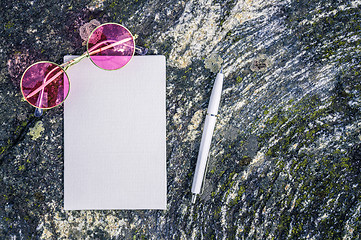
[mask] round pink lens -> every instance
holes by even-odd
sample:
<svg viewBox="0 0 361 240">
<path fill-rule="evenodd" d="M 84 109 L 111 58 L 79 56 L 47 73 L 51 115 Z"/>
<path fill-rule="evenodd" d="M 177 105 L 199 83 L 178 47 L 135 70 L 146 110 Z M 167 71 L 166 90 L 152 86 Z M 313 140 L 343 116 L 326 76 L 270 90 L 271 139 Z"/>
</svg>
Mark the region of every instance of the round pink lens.
<svg viewBox="0 0 361 240">
<path fill-rule="evenodd" d="M 110 23 L 101 25 L 93 31 L 90 37 L 89 36 L 87 47 L 90 58 L 94 64 L 101 68 L 109 70 L 115 70 L 120 68 L 126 65 L 131 59 L 134 54 L 135 46 L 134 39 L 132 35 L 129 30 L 118 24 Z"/>
<path fill-rule="evenodd" d="M 32 105 L 38 108 L 51 108 L 56 106 L 62 103 L 66 98 L 69 92 L 69 80 L 66 74 L 62 68 L 55 63 L 47 62 L 39 62 L 30 66 L 24 73 L 21 80 L 21 90 L 23 95 L 28 102 Z"/>
</svg>

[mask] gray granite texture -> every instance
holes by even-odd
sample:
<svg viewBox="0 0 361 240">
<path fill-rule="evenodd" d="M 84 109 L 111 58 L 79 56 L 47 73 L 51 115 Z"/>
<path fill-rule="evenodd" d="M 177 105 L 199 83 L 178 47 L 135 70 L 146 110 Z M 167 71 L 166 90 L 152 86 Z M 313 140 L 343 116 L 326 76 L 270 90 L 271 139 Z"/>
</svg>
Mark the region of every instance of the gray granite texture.
<svg viewBox="0 0 361 240">
<path fill-rule="evenodd" d="M 179 1 L 169 0 L 141 1 L 63 1 L 47 0 L 29 1 L 7 0 L 0 3 L 0 230 L 0 239 L 361 239 L 361 233 L 361 63 L 361 1 L 297 0 L 225 0 Z M 78 29 L 93 18 L 102 23 L 113 22 L 121 23 L 138 35 L 137 44 L 149 48 L 149 54 L 161 54 L 167 57 L 167 160 L 168 202 L 166 211 L 63 211 L 63 129 L 62 106 L 48 111 L 40 118 L 33 117 L 33 108 L 22 99 L 19 84 L 21 73 L 30 64 L 41 59 L 61 63 L 64 54 L 80 54 L 85 50 Z M 203 192 L 193 206 L 190 191 L 206 110 L 215 74 L 222 63 L 225 79 L 218 120 L 211 147 L 208 169 Z"/>
</svg>

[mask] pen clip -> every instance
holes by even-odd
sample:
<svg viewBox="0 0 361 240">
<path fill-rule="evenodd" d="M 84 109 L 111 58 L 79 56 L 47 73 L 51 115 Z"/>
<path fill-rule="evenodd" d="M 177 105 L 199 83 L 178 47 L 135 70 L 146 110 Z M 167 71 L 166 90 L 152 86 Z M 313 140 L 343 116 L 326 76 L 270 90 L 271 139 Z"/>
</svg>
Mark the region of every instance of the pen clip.
<svg viewBox="0 0 361 240">
<path fill-rule="evenodd" d="M 218 119 L 220 115 L 218 114 L 212 114 L 207 112 L 206 115 L 216 117 Z"/>
</svg>

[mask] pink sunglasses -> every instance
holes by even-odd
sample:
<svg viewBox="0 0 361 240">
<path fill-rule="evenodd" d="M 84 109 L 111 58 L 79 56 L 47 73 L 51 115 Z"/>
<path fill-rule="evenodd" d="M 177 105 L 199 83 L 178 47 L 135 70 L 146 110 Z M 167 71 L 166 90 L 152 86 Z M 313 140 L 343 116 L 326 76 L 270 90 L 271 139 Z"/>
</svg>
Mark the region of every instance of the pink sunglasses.
<svg viewBox="0 0 361 240">
<path fill-rule="evenodd" d="M 115 70 L 124 67 L 132 58 L 136 49 L 134 38 L 128 29 L 119 24 L 113 23 L 108 23 L 98 26 L 90 35 L 87 42 L 87 51 L 79 57 L 59 65 L 55 63 L 47 61 L 43 61 L 37 62 L 28 67 L 23 74 L 21 80 L 20 85 L 22 93 L 27 102 L 37 108 L 36 112 L 41 115 L 42 109 L 49 109 L 57 106 L 63 103 L 69 94 L 70 88 L 70 82 L 66 70 L 86 57 L 89 57 L 94 64 L 99 67 L 106 70 Z"/>
</svg>

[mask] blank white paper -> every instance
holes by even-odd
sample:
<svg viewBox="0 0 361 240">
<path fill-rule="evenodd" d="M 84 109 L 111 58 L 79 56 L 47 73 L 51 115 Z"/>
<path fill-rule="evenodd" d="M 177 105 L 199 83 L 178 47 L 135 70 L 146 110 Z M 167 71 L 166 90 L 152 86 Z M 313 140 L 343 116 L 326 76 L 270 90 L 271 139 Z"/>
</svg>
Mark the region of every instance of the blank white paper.
<svg viewBox="0 0 361 240">
<path fill-rule="evenodd" d="M 100 209 L 166 209 L 166 75 L 166 65 L 164 56 L 135 56 L 125 67 L 111 72 L 96 67 L 87 57 L 67 71 L 70 81 L 70 93 L 64 105 L 64 210 Z M 74 58 L 74 56 L 64 56 L 64 62 Z"/>
</svg>

